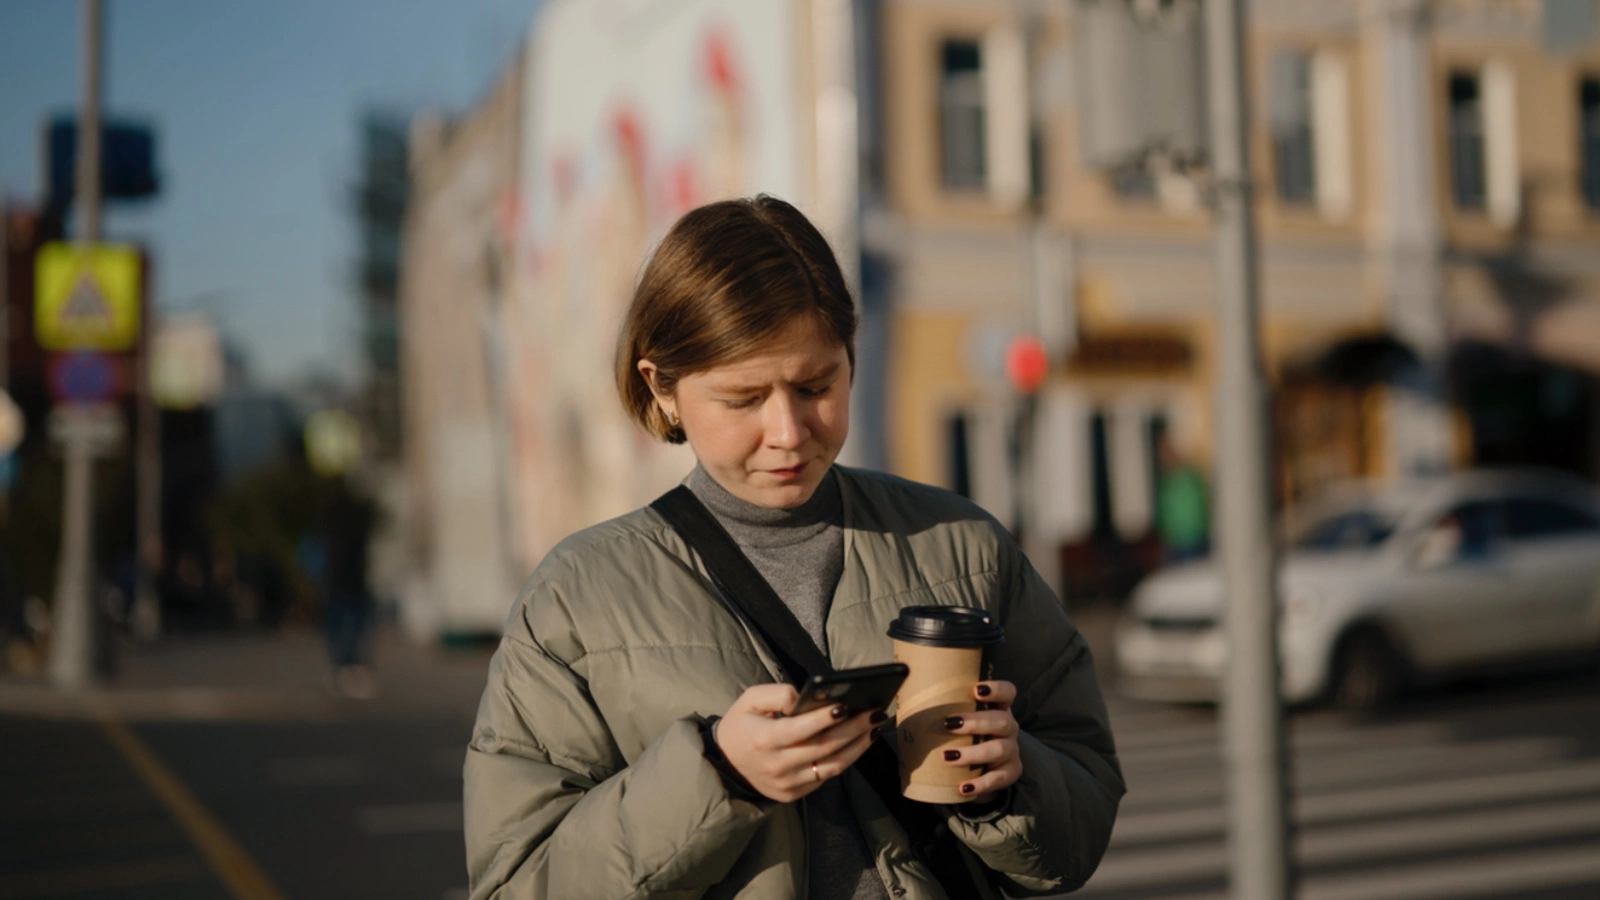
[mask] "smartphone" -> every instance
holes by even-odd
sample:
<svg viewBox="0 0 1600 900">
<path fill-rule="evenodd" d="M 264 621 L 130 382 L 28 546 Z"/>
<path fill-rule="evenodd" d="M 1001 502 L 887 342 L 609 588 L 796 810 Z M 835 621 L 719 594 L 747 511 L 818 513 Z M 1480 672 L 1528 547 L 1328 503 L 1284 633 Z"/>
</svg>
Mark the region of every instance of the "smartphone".
<svg viewBox="0 0 1600 900">
<path fill-rule="evenodd" d="M 822 707 L 843 704 L 852 715 L 886 707 L 893 699 L 900 686 L 910 672 L 904 663 L 885 664 L 837 671 L 823 675 L 813 675 L 799 687 L 799 700 L 788 715 L 799 715 Z"/>
</svg>

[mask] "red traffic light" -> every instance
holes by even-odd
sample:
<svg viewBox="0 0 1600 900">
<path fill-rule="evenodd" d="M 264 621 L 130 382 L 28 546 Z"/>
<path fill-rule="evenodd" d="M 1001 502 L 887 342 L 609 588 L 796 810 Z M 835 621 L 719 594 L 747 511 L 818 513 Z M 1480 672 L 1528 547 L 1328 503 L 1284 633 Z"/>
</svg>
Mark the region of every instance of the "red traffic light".
<svg viewBox="0 0 1600 900">
<path fill-rule="evenodd" d="M 1008 379 L 1017 390 L 1025 395 L 1034 393 L 1046 379 L 1049 369 L 1048 359 L 1043 344 L 1038 338 L 1030 336 L 1020 336 L 1013 339 L 1006 348 L 1005 368 Z"/>
</svg>

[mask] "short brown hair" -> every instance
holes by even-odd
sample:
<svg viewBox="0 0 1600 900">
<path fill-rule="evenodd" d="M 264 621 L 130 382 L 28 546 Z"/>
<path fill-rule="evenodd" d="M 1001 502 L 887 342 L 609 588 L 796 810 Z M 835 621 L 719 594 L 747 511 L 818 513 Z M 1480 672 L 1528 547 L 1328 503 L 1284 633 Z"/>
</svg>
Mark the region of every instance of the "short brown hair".
<svg viewBox="0 0 1600 900">
<path fill-rule="evenodd" d="M 854 371 L 857 311 L 835 256 L 821 233 L 791 204 L 767 195 L 709 203 L 683 215 L 660 243 L 641 276 L 619 336 L 615 376 L 624 405 L 635 420 L 657 438 L 676 444 L 686 440 L 682 429 L 666 420 L 637 366 L 645 358 L 657 367 L 657 386 L 669 393 L 681 377 L 746 357 L 762 348 L 796 321 L 809 317 L 824 333 L 845 348 Z"/>
</svg>

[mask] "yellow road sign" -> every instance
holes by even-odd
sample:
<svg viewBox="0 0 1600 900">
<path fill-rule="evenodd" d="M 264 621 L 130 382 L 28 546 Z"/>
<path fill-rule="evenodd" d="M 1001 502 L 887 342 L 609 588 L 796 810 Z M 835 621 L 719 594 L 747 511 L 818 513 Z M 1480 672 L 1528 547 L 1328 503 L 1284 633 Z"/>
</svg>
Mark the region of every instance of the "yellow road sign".
<svg viewBox="0 0 1600 900">
<path fill-rule="evenodd" d="M 51 351 L 86 350 L 122 351 L 136 344 L 140 326 L 140 271 L 138 251 L 127 245 L 99 244 L 88 246 L 56 241 L 41 248 L 36 258 L 35 332 L 40 346 Z"/>
</svg>

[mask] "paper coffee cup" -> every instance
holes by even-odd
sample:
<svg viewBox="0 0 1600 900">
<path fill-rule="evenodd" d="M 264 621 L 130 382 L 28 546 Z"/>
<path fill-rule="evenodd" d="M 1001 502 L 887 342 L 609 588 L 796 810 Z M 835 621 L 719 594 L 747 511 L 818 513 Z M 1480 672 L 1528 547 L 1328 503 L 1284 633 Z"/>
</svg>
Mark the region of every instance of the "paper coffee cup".
<svg viewBox="0 0 1600 900">
<path fill-rule="evenodd" d="M 971 767 L 953 766 L 943 761 L 944 750 L 972 746 L 973 736 L 951 735 L 943 724 L 947 716 L 973 714 L 979 707 L 972 690 L 985 674 L 985 651 L 1003 641 L 1003 629 L 988 611 L 961 607 L 905 607 L 888 631 L 893 641 L 895 661 L 906 664 L 911 671 L 896 696 L 897 718 L 896 729 L 902 792 L 908 799 L 932 803 L 961 803 L 971 799 L 959 792 L 960 784 L 974 776 Z"/>
</svg>

